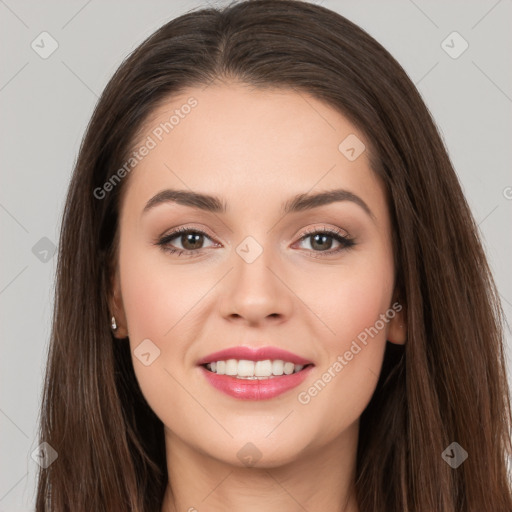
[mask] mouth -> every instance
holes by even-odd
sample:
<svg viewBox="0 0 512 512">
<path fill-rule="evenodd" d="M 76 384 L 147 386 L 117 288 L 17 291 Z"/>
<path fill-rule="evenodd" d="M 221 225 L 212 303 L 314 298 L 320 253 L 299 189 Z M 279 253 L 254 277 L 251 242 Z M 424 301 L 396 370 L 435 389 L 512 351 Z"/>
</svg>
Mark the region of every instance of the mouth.
<svg viewBox="0 0 512 512">
<path fill-rule="evenodd" d="M 283 360 L 260 360 L 256 361 L 246 360 L 227 359 L 214 361 L 198 365 L 207 383 L 223 394 L 239 400 L 268 400 L 285 394 L 303 383 L 315 365 L 311 363 L 303 365 Z"/>
<path fill-rule="evenodd" d="M 300 385 L 307 377 L 315 365 L 313 362 L 291 352 L 277 347 L 267 346 L 256 348 L 242 345 L 225 349 L 206 356 L 196 362 L 207 382 L 215 389 L 231 397 L 242 400 L 260 400 L 271 399 L 287 392 Z"/>
<path fill-rule="evenodd" d="M 303 364 L 295 364 L 295 362 L 278 359 L 270 359 L 254 361 L 245 359 L 229 359 L 225 360 L 220 360 L 200 365 L 208 371 L 216 375 L 223 375 L 242 380 L 258 381 L 279 378 L 300 373 L 310 367 L 314 366 L 313 363 Z"/>
</svg>

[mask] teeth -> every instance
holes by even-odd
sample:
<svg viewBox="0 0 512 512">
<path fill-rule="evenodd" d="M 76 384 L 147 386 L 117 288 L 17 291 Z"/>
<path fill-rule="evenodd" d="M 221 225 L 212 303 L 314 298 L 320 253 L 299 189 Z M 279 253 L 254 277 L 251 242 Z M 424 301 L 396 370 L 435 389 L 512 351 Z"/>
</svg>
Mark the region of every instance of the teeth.
<svg viewBox="0 0 512 512">
<path fill-rule="evenodd" d="M 255 364 L 253 361 L 245 360 L 241 360 L 239 361 L 238 362 L 238 368 L 237 372 L 238 376 L 245 377 L 251 377 L 255 375 L 254 371 L 255 369 Z"/>
<path fill-rule="evenodd" d="M 284 362 L 281 360 L 274 360 L 272 364 L 272 374 L 278 376 L 283 375 L 284 371 Z"/>
<path fill-rule="evenodd" d="M 225 373 L 226 363 L 225 361 L 218 361 L 216 364 L 216 370 L 217 374 L 222 375 L 226 374 Z M 213 372 L 213 367 L 212 369 L 210 364 L 210 368 Z"/>
<path fill-rule="evenodd" d="M 229 359 L 230 360 L 213 362 L 206 365 L 207 369 L 219 375 L 228 375 L 243 379 L 257 380 L 272 378 L 276 376 L 288 375 L 299 372 L 303 369 L 303 365 L 297 365 L 291 362 L 286 362 L 282 360 L 267 360 L 257 361 Z"/>
<path fill-rule="evenodd" d="M 255 365 L 254 376 L 261 377 L 270 377 L 272 374 L 272 361 L 268 360 L 264 360 L 262 361 L 257 361 Z"/>
<path fill-rule="evenodd" d="M 225 374 L 228 375 L 233 376 L 237 375 L 237 371 L 238 365 L 237 360 L 233 359 L 230 359 L 226 361 Z"/>
<path fill-rule="evenodd" d="M 294 371 L 294 364 L 290 362 L 286 362 L 284 365 L 284 373 L 287 375 L 289 375 L 293 373 Z"/>
</svg>

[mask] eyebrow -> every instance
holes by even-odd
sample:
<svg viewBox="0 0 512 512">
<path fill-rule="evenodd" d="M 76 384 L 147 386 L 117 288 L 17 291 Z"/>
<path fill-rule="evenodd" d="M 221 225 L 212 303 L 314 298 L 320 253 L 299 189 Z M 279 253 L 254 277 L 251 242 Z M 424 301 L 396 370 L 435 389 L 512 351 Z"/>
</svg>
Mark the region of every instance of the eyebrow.
<svg viewBox="0 0 512 512">
<path fill-rule="evenodd" d="M 142 215 L 158 205 L 168 203 L 174 203 L 214 213 L 226 213 L 227 209 L 227 205 L 221 198 L 211 195 L 187 190 L 165 189 L 154 196 L 147 202 L 143 210 Z M 363 199 L 349 191 L 342 189 L 336 189 L 313 194 L 299 194 L 291 198 L 284 203 L 282 207 L 282 212 L 284 215 L 291 213 L 312 209 L 337 202 L 348 201 L 352 202 L 360 207 L 375 221 L 375 216 Z"/>
</svg>

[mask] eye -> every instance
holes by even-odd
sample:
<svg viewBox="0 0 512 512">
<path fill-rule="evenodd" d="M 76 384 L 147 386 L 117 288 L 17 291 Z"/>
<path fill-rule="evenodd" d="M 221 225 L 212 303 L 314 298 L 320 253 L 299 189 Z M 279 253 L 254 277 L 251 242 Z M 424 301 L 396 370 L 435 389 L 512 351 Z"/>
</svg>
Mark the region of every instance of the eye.
<svg viewBox="0 0 512 512">
<path fill-rule="evenodd" d="M 350 248 L 356 245 L 355 239 L 351 238 L 343 231 L 335 228 L 328 229 L 324 226 L 323 230 L 316 229 L 316 230 L 307 231 L 301 235 L 300 242 L 310 239 L 309 243 L 312 251 L 317 254 L 311 256 L 315 257 L 322 257 L 336 254 L 342 251 Z M 332 239 L 340 246 L 334 250 L 330 250 L 333 244 Z"/>
<path fill-rule="evenodd" d="M 209 236 L 199 229 L 185 228 L 180 228 L 164 236 L 155 243 L 163 248 L 163 250 L 170 253 L 175 253 L 179 256 L 183 255 L 196 256 L 202 248 L 205 239 L 211 240 Z M 171 241 L 177 239 L 181 244 L 183 248 L 175 248 L 170 245 Z"/>
<path fill-rule="evenodd" d="M 206 239 L 212 240 L 203 230 L 192 228 L 183 227 L 173 231 L 157 240 L 155 244 L 159 246 L 166 252 L 179 256 L 183 255 L 188 256 L 198 256 L 204 248 L 203 244 Z M 311 230 L 302 233 L 298 244 L 311 238 L 309 251 L 317 254 L 312 257 L 322 257 L 336 254 L 346 249 L 353 247 L 356 243 L 354 239 L 349 237 L 346 233 L 341 230 L 333 228 L 329 229 L 325 228 L 321 229 Z M 175 247 L 170 243 L 175 239 L 179 241 L 182 247 Z M 339 244 L 338 248 L 331 250 L 332 244 L 332 239 Z"/>
</svg>

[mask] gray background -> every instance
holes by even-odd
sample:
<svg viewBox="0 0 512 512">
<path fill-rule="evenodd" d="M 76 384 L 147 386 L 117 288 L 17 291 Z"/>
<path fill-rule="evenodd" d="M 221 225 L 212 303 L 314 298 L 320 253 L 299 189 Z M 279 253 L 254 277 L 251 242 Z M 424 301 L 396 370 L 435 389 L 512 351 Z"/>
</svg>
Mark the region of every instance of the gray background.
<svg viewBox="0 0 512 512">
<path fill-rule="evenodd" d="M 51 255 L 57 240 L 66 190 L 81 139 L 100 92 L 124 57 L 164 22 L 206 2 L 196 1 L 38 1 L 0 0 L 0 43 L 2 62 L 0 74 L 0 147 L 2 158 L 2 185 L 0 194 L 1 252 L 0 298 L 2 350 L 1 354 L 0 421 L 1 442 L 0 473 L 0 512 L 33 510 L 36 464 L 30 456 L 37 445 L 37 421 L 45 358 L 50 331 L 56 258 Z M 512 215 L 511 135 L 512 119 L 512 69 L 510 65 L 512 0 L 429 2 L 425 0 L 365 1 L 324 0 L 315 2 L 339 12 L 366 30 L 390 51 L 414 81 L 437 122 L 479 226 L 508 318 L 512 310 L 512 281 L 509 270 L 512 253 L 510 230 Z M 457 58 L 450 57 L 440 44 L 455 30 L 469 43 L 468 49 Z M 39 36 L 46 30 L 58 44 L 57 50 L 44 60 L 30 45 L 34 42 L 39 51 L 51 49 L 49 36 Z M 447 39 L 452 53 L 461 49 L 462 40 Z M 510 330 L 506 330 L 509 362 L 512 345 Z M 209 2 L 221 6 L 228 2 Z"/>
</svg>

